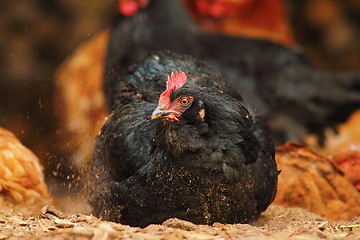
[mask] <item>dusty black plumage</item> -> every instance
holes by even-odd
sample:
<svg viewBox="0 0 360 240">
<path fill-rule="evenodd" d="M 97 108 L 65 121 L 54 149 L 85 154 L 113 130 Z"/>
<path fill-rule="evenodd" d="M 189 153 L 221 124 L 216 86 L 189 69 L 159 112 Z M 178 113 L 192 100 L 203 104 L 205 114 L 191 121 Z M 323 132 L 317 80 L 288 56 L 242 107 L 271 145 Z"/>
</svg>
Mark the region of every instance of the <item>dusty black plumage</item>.
<svg viewBox="0 0 360 240">
<path fill-rule="evenodd" d="M 170 50 L 182 54 L 188 54 L 205 61 L 210 64 L 224 76 L 232 82 L 233 86 L 244 97 L 244 101 L 253 107 L 260 115 L 267 128 L 271 130 L 273 139 L 277 144 L 282 143 L 286 140 L 302 140 L 305 135 L 311 133 L 321 134 L 325 128 L 344 121 L 350 113 L 359 108 L 360 104 L 360 73 L 341 73 L 322 72 L 312 66 L 303 53 L 266 40 L 246 38 L 205 33 L 198 29 L 179 0 L 151 0 L 148 7 L 130 18 L 119 18 L 114 27 L 109 44 L 105 68 L 105 89 L 109 109 L 117 108 L 113 100 L 114 92 L 114 84 L 120 72 L 124 71 L 127 67 L 155 50 Z"/>
<path fill-rule="evenodd" d="M 96 216 L 134 226 L 145 226 L 152 223 L 161 223 L 169 217 L 175 217 L 201 224 L 211 224 L 216 221 L 226 223 L 244 223 L 254 221 L 268 206 L 275 196 L 278 172 L 274 158 L 274 148 L 271 140 L 263 131 L 259 123 L 244 106 L 239 95 L 222 76 L 208 65 L 190 57 L 166 51 L 153 53 L 118 77 L 117 95 L 114 99 L 116 106 L 100 133 L 96 142 L 91 176 L 92 184 L 90 203 Z M 188 77 L 185 85 L 173 90 L 168 98 L 162 94 L 166 87 L 166 81 L 169 76 L 176 77 L 183 73 Z M 164 98 L 173 103 L 185 98 L 191 102 L 185 101 L 180 109 L 182 114 L 176 115 L 179 121 L 173 119 L 174 110 L 166 112 L 162 106 Z M 170 73 L 182 71 L 174 75 Z"/>
</svg>

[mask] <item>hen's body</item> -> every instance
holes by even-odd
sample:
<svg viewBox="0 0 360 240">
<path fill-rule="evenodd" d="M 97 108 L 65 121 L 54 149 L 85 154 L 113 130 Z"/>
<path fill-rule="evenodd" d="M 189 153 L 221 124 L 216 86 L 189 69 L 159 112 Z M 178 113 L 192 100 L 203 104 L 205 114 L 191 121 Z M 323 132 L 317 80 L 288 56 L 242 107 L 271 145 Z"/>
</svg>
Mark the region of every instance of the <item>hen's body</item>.
<svg viewBox="0 0 360 240">
<path fill-rule="evenodd" d="M 241 98 L 219 74 L 206 64 L 186 56 L 182 56 L 168 52 L 156 52 L 131 68 L 126 75 L 120 76 L 114 88 L 120 89 L 114 101 L 118 107 L 114 110 L 102 129 L 95 146 L 93 168 L 95 176 L 90 202 L 95 215 L 111 220 L 135 226 L 145 226 L 152 223 L 160 223 L 170 217 L 175 217 L 201 224 L 211 224 L 216 221 L 226 223 L 242 223 L 254 221 L 267 207 L 272 201 L 276 192 L 277 176 L 273 144 L 254 118 L 243 105 Z M 180 121 L 168 121 L 164 119 L 150 120 L 161 92 L 165 89 L 166 78 L 174 71 L 183 71 L 188 79 L 185 85 L 171 94 L 171 102 L 179 96 L 187 95 L 193 98 L 192 105 L 181 116 Z"/>
<path fill-rule="evenodd" d="M 272 130 L 272 135 L 278 144 L 286 140 L 302 140 L 305 135 L 309 133 L 321 134 L 323 129 L 345 120 L 351 112 L 359 108 L 360 100 L 360 73 L 337 74 L 318 71 L 307 61 L 303 54 L 266 40 L 245 38 L 205 33 L 198 29 L 180 2 L 176 0 L 151 0 L 147 9 L 139 12 L 131 18 L 121 18 L 116 24 L 110 38 L 105 70 L 105 90 L 109 109 L 114 109 L 117 105 L 113 102 L 115 78 L 130 65 L 155 50 L 170 50 L 182 54 L 188 54 L 205 61 L 210 64 L 230 81 L 235 89 L 243 95 L 245 102 L 252 106 L 259 112 L 267 127 Z"/>
</svg>

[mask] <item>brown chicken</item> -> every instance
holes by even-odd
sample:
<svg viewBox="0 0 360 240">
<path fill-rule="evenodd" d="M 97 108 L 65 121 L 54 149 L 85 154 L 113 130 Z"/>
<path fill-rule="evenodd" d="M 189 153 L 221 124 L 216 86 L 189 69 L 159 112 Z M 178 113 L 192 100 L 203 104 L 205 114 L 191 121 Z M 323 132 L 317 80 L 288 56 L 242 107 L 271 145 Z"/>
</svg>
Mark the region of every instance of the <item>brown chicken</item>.
<svg viewBox="0 0 360 240">
<path fill-rule="evenodd" d="M 109 31 L 104 31 L 89 41 L 80 46 L 77 51 L 60 66 L 56 74 L 57 94 L 56 102 L 61 125 L 59 129 L 64 151 L 70 153 L 74 164 L 79 167 L 88 161 L 91 156 L 91 151 L 95 137 L 98 133 L 107 115 L 104 100 L 102 87 L 103 81 L 103 61 L 109 35 Z"/>
<path fill-rule="evenodd" d="M 360 215 L 360 195 L 351 183 L 333 163 L 332 161 L 325 157 L 316 153 L 309 148 L 297 143 L 290 142 L 278 147 L 276 153 L 276 160 L 278 167 L 281 171 L 278 181 L 278 191 L 274 203 L 280 205 L 292 207 L 299 207 L 304 208 L 332 220 L 348 219 Z"/>
<path fill-rule="evenodd" d="M 0 210 L 9 209 L 13 209 L 17 210 L 28 209 L 34 211 L 38 210 L 42 205 L 50 203 L 50 198 L 44 179 L 43 171 L 38 158 L 28 149 L 21 144 L 14 134 L 0 127 Z"/>
<path fill-rule="evenodd" d="M 330 157 L 333 161 L 344 173 L 346 177 L 350 179 L 358 190 L 360 190 L 360 123 L 360 110 L 354 112 L 345 123 L 341 124 L 336 128 L 336 132 L 331 129 L 327 129 L 325 136 L 325 141 L 323 146 L 321 148 L 317 143 L 317 137 L 313 135 L 307 137 L 306 140 L 307 143 L 319 152 L 325 155 Z"/>
<path fill-rule="evenodd" d="M 320 152 L 325 155 L 331 155 L 348 150 L 354 150 L 358 149 L 360 151 L 359 147 L 355 147 L 360 144 L 360 110 L 353 113 L 346 122 L 337 126 L 335 131 L 332 129 L 327 129 L 325 133 L 325 139 L 324 143 L 322 147 L 317 144 L 318 140 L 316 136 L 310 135 L 305 139 L 306 143 L 316 149 L 316 151 Z"/>
</svg>

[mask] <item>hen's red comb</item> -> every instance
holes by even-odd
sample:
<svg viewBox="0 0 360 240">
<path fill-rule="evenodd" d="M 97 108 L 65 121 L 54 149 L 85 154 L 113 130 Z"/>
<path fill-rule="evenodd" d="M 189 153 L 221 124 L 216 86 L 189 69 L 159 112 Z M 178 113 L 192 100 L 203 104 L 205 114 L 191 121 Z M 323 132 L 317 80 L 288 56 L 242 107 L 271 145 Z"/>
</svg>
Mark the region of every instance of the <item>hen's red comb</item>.
<svg viewBox="0 0 360 240">
<path fill-rule="evenodd" d="M 170 94 L 178 89 L 183 86 L 184 86 L 187 80 L 187 77 L 185 73 L 183 72 L 172 72 L 166 83 L 166 90 L 160 95 L 159 104 L 157 105 L 162 106 L 166 106 L 170 104 L 171 103 L 170 98 Z"/>
</svg>

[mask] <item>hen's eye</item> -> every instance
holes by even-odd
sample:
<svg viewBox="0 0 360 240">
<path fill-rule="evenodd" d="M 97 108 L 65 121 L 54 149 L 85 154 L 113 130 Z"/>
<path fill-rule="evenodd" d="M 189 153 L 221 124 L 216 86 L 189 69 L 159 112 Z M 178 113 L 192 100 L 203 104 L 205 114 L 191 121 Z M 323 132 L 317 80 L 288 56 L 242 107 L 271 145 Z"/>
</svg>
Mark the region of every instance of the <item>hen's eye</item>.
<svg viewBox="0 0 360 240">
<path fill-rule="evenodd" d="M 190 103 L 190 99 L 187 97 L 182 97 L 180 100 L 180 104 L 185 107 L 187 107 Z"/>
</svg>

